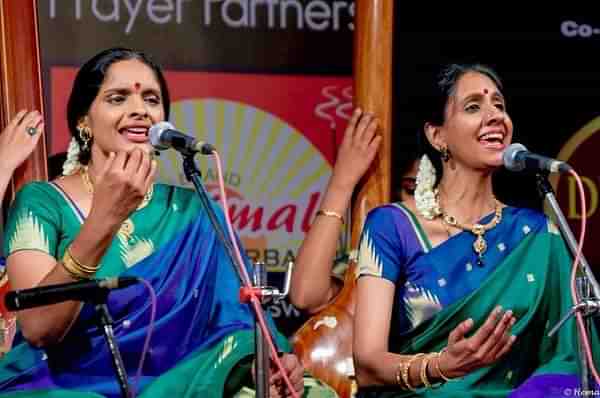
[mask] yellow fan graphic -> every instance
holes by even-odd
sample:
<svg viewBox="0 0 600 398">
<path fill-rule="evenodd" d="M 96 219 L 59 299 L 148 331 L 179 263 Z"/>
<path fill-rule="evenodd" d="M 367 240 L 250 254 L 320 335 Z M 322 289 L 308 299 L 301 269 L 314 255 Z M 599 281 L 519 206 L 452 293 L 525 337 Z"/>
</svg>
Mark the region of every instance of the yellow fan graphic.
<svg viewBox="0 0 600 398">
<path fill-rule="evenodd" d="M 299 131 L 274 115 L 247 104 L 214 98 L 184 100 L 173 103 L 171 121 L 177 129 L 215 146 L 221 158 L 228 197 L 228 205 L 234 228 L 241 237 L 247 252 L 254 261 L 264 261 L 270 270 L 281 270 L 286 263 L 294 260 L 301 242 L 316 212 L 331 172 L 331 166 L 316 147 Z M 192 186 L 184 179 L 181 156 L 174 150 L 162 152 L 159 162 L 159 181 L 182 186 Z M 197 160 L 206 188 L 214 196 L 218 195 L 215 158 L 198 155 Z"/>
</svg>

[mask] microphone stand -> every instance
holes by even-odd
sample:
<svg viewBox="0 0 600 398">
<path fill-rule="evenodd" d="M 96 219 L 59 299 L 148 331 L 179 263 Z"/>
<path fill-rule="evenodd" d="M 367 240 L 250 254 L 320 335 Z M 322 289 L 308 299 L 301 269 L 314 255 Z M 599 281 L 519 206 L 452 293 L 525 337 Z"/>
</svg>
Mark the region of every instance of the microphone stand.
<svg viewBox="0 0 600 398">
<path fill-rule="evenodd" d="M 266 271 L 261 263 L 255 264 L 253 287 L 248 288 L 243 285 L 243 278 L 239 269 L 235 265 L 237 262 L 234 252 L 233 244 L 226 237 L 224 230 L 215 213 L 205 188 L 202 183 L 202 178 L 194 160 L 194 153 L 182 152 L 184 173 L 188 181 L 192 182 L 200 199 L 202 206 L 209 218 L 218 238 L 223 244 L 241 282 L 242 286 L 240 290 L 240 301 L 243 303 L 249 303 L 253 295 L 257 296 L 264 303 L 263 298 L 271 296 L 279 299 L 288 294 L 291 278 L 291 262 L 286 272 L 286 284 L 283 294 L 278 290 L 266 286 Z M 258 314 L 255 314 L 255 347 L 256 369 L 256 398 L 268 398 L 269 388 L 269 350 L 266 341 L 266 336 L 263 336 L 258 320 Z M 245 264 L 238 264 L 240 268 Z"/>
<path fill-rule="evenodd" d="M 201 173 L 196 165 L 193 152 L 189 153 L 182 153 L 184 172 L 187 180 L 192 182 L 199 197 L 203 209 L 208 216 L 220 242 L 224 245 L 227 254 L 234 267 L 242 285 L 244 280 L 240 271 L 239 268 L 245 265 L 240 263 L 238 267 L 234 265 L 238 263 L 234 254 L 233 244 L 226 236 L 222 226 L 212 206 L 207 192 L 202 183 Z"/>
<path fill-rule="evenodd" d="M 585 328 L 588 332 L 591 328 L 591 315 L 597 316 L 600 309 L 600 287 L 594 276 L 586 259 L 582 253 L 579 268 L 584 274 L 576 279 L 578 303 L 574 304 L 569 312 L 552 328 L 548 334 L 549 337 L 553 336 L 566 321 L 577 312 L 581 312 L 584 317 Z M 568 246 L 574 258 L 577 253 L 578 244 L 568 223 L 557 201 L 552 187 L 547 178 L 547 174 L 538 173 L 536 176 L 537 185 L 540 195 L 547 200 L 557 220 L 560 231 Z M 581 388 L 585 391 L 590 391 L 590 382 L 589 378 L 590 370 L 590 365 L 587 360 L 583 344 L 581 340 L 582 336 L 578 333 L 579 340 L 578 348 L 581 366 Z"/>
<path fill-rule="evenodd" d="M 100 293 L 92 299 L 96 312 L 96 319 L 103 333 L 111 354 L 113 367 L 117 376 L 118 381 L 121 392 L 121 396 L 125 398 L 133 398 L 133 394 L 129 385 L 125 367 L 117 344 L 116 343 L 112 323 L 113 325 L 113 320 L 108 310 L 107 300 L 110 289 L 104 289 L 102 293 Z"/>
</svg>

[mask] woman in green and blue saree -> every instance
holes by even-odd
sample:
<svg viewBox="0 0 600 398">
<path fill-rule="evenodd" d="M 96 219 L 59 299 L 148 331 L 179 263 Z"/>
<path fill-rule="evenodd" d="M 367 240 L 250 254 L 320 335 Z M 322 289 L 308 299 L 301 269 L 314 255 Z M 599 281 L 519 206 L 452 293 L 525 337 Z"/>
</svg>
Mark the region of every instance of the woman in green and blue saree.
<svg viewBox="0 0 600 398">
<path fill-rule="evenodd" d="M 150 297 L 143 283 L 109 294 L 108 307 L 114 321 L 115 334 L 131 384 L 140 397 L 244 397 L 253 395 L 252 356 L 254 348 L 254 316 L 248 306 L 239 302 L 240 281 L 193 190 L 153 183 L 156 168 L 148 138 L 148 127 L 167 118 L 169 113 L 169 92 L 161 70 L 147 55 L 132 50 L 116 48 L 103 51 L 88 61 L 77 73 L 68 105 L 68 125 L 73 136 L 63 177 L 49 183 L 37 182 L 26 185 L 19 193 L 10 211 L 4 243 L 9 279 L 13 289 L 23 289 L 96 277 L 133 276 L 147 280 L 156 293 L 157 302 L 153 334 L 141 372 L 137 373 L 151 319 Z M 20 333 L 13 348 L 0 362 L 0 390 L 4 396 L 27 397 L 118 397 L 120 393 L 107 346 L 96 324 L 92 305 L 71 301 L 18 312 Z M 296 392 L 333 397 L 332 391 L 316 382 L 304 387 L 303 370 L 296 357 L 290 354 L 287 342 L 268 319 L 274 339 L 282 353 L 281 360 Z M 290 396 L 291 392 L 282 386 L 282 375 L 275 371 L 270 380 L 271 397 Z M 222 210 L 213 204 L 222 224 L 224 219 Z"/>
<path fill-rule="evenodd" d="M 364 226 L 359 248 L 359 274 L 354 336 L 355 364 L 361 397 L 563 397 L 579 385 L 576 327 L 572 318 L 551 338 L 547 333 L 571 307 L 569 279 L 572 260 L 557 229 L 544 214 L 534 210 L 507 206 L 496 199 L 492 186 L 492 173 L 502 165 L 502 152 L 511 143 L 513 126 L 507 111 L 500 80 L 494 71 L 482 65 L 451 65 L 443 70 L 437 85 L 440 100 L 425 124 L 424 129 L 437 169 L 426 156 L 420 162 L 414 203 L 405 202 L 382 206 L 370 212 Z M 598 337 L 592 332 L 592 347 L 598 351 Z"/>
</svg>

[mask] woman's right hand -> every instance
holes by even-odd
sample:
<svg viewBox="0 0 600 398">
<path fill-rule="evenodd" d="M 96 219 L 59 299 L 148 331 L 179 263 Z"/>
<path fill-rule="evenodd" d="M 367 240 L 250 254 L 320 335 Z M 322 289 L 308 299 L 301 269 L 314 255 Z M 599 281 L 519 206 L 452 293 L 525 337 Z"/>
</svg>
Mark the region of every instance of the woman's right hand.
<svg viewBox="0 0 600 398">
<path fill-rule="evenodd" d="M 116 153 L 111 152 L 105 162 L 103 168 L 95 180 L 92 208 L 92 212 L 96 211 L 104 217 L 118 225 L 128 217 L 139 206 L 154 180 L 158 164 L 152 159 L 150 154 L 137 148 L 129 153 L 123 151 Z"/>
<path fill-rule="evenodd" d="M 332 181 L 332 185 L 353 189 L 367 169 L 373 160 L 379 148 L 382 139 L 381 135 L 376 134 L 378 125 L 378 121 L 376 117 L 369 113 L 365 113 L 358 107 L 353 113 L 351 118 L 345 131 L 343 139 L 338 152 L 333 172 Z"/>
<path fill-rule="evenodd" d="M 498 360 L 511 349 L 516 337 L 511 334 L 511 329 L 516 320 L 510 309 L 504 313 L 499 305 L 488 317 L 484 323 L 472 337 L 464 337 L 473 326 L 473 321 L 469 319 L 461 323 L 450 333 L 447 348 L 438 359 L 441 372 L 448 378 L 461 377 L 477 369 L 490 365 Z"/>
</svg>

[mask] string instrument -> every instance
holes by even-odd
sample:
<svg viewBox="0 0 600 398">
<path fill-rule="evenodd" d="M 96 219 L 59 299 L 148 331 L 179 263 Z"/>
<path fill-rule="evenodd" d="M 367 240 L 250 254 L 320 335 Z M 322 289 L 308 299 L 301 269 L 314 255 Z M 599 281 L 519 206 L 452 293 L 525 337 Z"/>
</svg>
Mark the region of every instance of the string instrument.
<svg viewBox="0 0 600 398">
<path fill-rule="evenodd" d="M 391 177 L 391 97 L 392 43 L 394 14 L 393 9 L 394 2 L 387 0 L 356 0 L 356 8 L 354 48 L 354 103 L 367 112 L 372 112 L 380 120 L 379 131 L 383 138 L 377 157 L 361 181 L 352 202 L 351 248 L 356 249 L 365 216 L 368 210 L 390 200 Z M 309 319 L 296 333 L 291 339 L 294 349 L 304 366 L 312 375 L 333 387 L 341 398 L 352 397 L 357 388 L 355 379 L 352 352 L 352 334 L 356 295 L 356 265 L 351 261 L 345 276 L 343 288 L 329 305 Z"/>
<path fill-rule="evenodd" d="M 356 390 L 356 385 L 354 381 L 354 372 L 352 352 L 352 332 L 355 306 L 356 264 L 351 260 L 345 274 L 343 287 L 329 305 L 309 319 L 291 338 L 291 342 L 294 348 L 294 352 L 307 369 L 316 377 L 334 388 L 341 398 L 351 397 Z"/>
</svg>

